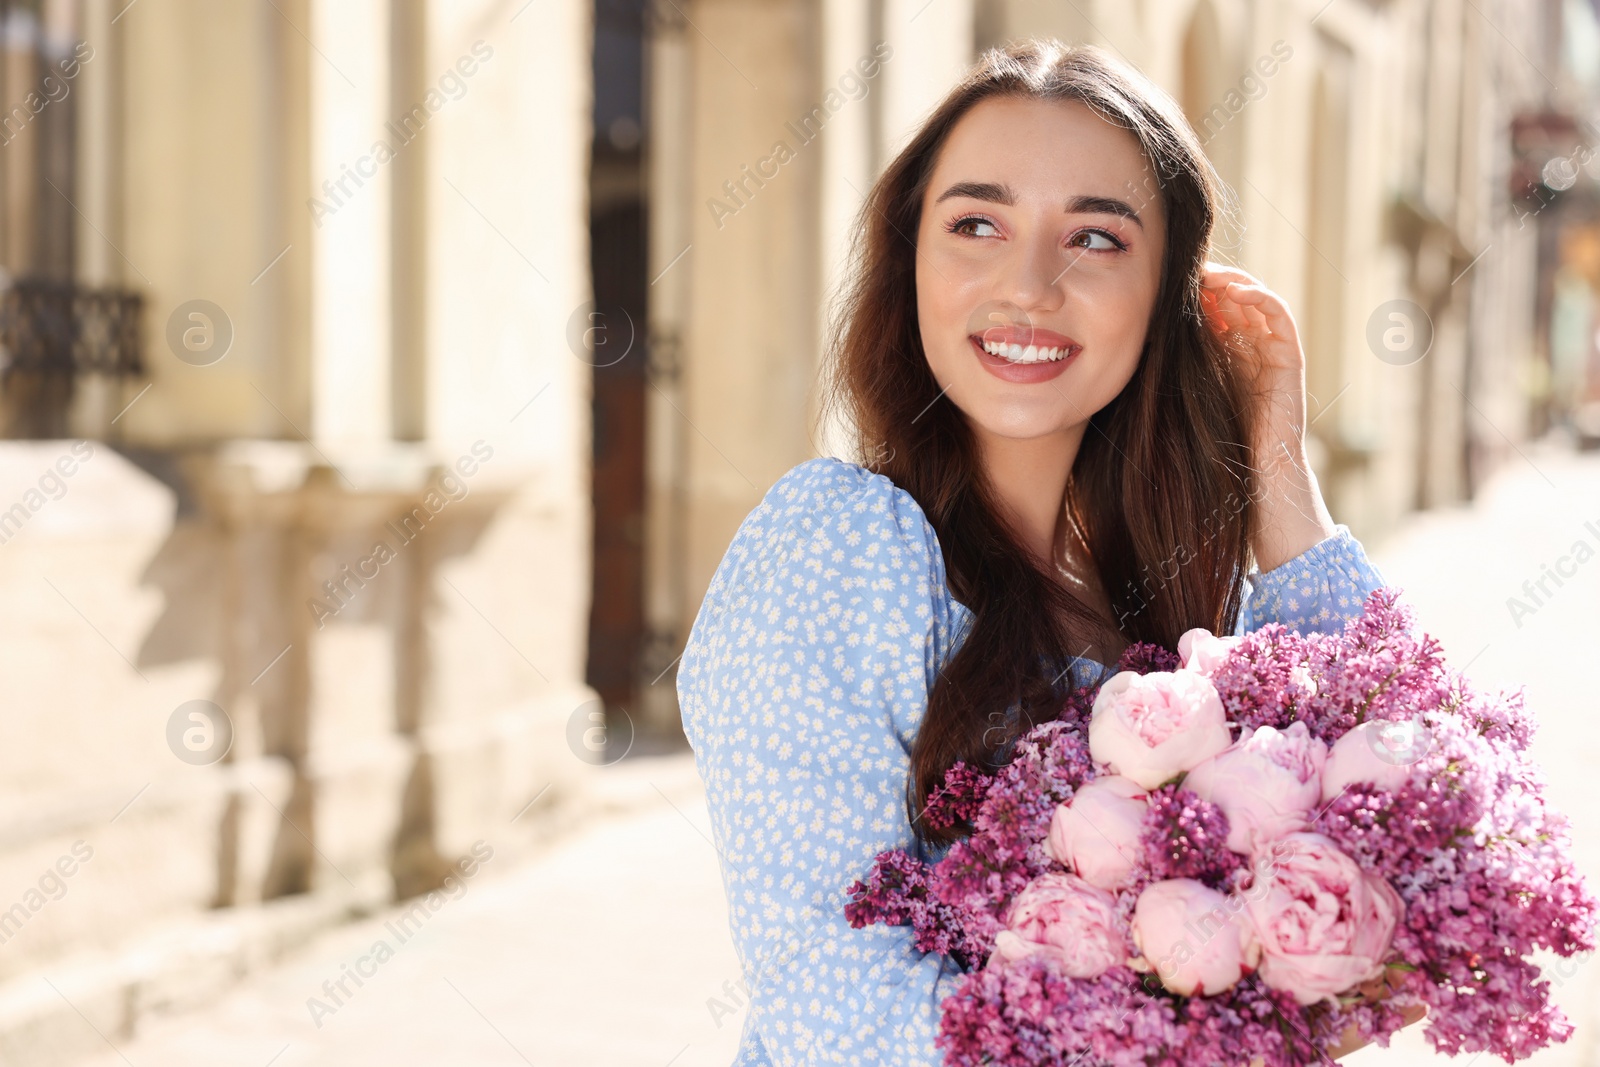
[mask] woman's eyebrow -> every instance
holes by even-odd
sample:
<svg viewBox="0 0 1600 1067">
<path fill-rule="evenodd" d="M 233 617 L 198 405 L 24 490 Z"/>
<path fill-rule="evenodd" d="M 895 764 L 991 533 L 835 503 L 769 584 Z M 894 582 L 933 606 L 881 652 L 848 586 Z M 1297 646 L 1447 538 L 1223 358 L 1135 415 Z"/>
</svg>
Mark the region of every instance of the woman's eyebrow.
<svg viewBox="0 0 1600 1067">
<path fill-rule="evenodd" d="M 1065 206 L 1066 213 L 1101 214 L 1113 214 L 1128 218 L 1143 229 L 1143 222 L 1137 212 L 1126 202 L 1114 198 L 1084 195 L 1071 198 Z"/>
<path fill-rule="evenodd" d="M 960 181 L 951 185 L 936 199 L 935 204 L 954 197 L 965 197 L 1012 207 L 1015 203 L 1015 196 L 1009 186 L 1003 183 Z"/>
<path fill-rule="evenodd" d="M 960 181 L 951 185 L 936 199 L 935 204 L 954 197 L 964 197 L 1013 207 L 1016 202 L 1015 194 L 1008 185 L 1002 183 L 967 181 Z M 1088 195 L 1079 195 L 1068 200 L 1063 209 L 1070 214 L 1112 214 L 1128 218 L 1143 229 L 1143 222 L 1138 214 L 1129 204 L 1116 198 Z"/>
</svg>

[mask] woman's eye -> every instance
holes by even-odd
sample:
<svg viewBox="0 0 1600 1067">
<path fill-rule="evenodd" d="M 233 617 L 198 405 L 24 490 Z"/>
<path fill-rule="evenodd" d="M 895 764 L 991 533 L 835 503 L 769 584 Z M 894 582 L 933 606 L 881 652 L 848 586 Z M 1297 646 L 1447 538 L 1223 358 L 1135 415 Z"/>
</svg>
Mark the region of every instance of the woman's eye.
<svg viewBox="0 0 1600 1067">
<path fill-rule="evenodd" d="M 948 228 L 950 232 L 968 236 L 981 237 L 996 236 L 998 231 L 994 224 L 989 220 L 979 217 L 965 217 L 954 221 Z"/>
<path fill-rule="evenodd" d="M 1086 230 L 1078 233 L 1069 240 L 1069 244 L 1076 244 L 1080 238 L 1098 238 L 1105 241 L 1107 245 L 1097 247 L 1091 246 L 1079 246 L 1091 251 L 1118 251 L 1125 250 L 1125 245 L 1114 236 L 1104 231 L 1092 230 Z"/>
</svg>

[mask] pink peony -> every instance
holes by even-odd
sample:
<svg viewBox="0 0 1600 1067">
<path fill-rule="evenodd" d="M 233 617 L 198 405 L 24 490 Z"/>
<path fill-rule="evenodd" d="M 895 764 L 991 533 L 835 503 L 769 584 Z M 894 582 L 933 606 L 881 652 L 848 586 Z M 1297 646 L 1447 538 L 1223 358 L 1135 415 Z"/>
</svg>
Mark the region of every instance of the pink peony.
<svg viewBox="0 0 1600 1067">
<path fill-rule="evenodd" d="M 1404 906 L 1396 891 L 1381 877 L 1364 872 L 1324 835 L 1298 832 L 1285 838 L 1272 854 L 1257 857 L 1253 885 L 1243 894 L 1261 946 L 1260 980 L 1268 986 L 1291 993 L 1302 1006 L 1333 997 L 1379 976 Z"/>
<path fill-rule="evenodd" d="M 1408 780 L 1411 766 L 1406 757 L 1412 755 L 1406 748 L 1389 745 L 1389 736 L 1409 724 L 1374 721 L 1369 721 L 1356 726 L 1334 742 L 1328 756 L 1322 779 L 1322 801 L 1330 801 L 1354 783 L 1368 783 L 1385 790 L 1397 790 Z"/>
<path fill-rule="evenodd" d="M 1174 672 L 1119 672 L 1103 684 L 1093 703 L 1088 733 L 1092 757 L 1146 789 L 1152 789 L 1228 747 L 1230 740 L 1222 702 L 1210 680 L 1201 674 L 1182 670 Z"/>
<path fill-rule="evenodd" d="M 1292 667 L 1289 672 L 1290 681 L 1301 691 L 1297 699 L 1303 702 L 1308 700 L 1317 695 L 1319 688 L 1317 681 L 1308 667 L 1302 664 Z"/>
<path fill-rule="evenodd" d="M 1182 669 L 1195 671 L 1208 675 L 1212 674 L 1243 639 L 1238 636 L 1217 636 L 1201 626 L 1186 631 L 1179 639 L 1177 651 L 1182 661 Z"/>
<path fill-rule="evenodd" d="M 1267 843 L 1292 832 L 1305 829 L 1321 795 L 1321 773 L 1326 759 L 1327 745 L 1311 736 L 1303 722 L 1295 722 L 1282 732 L 1269 725 L 1247 730 L 1230 748 L 1190 771 L 1183 786 L 1223 809 L 1229 820 L 1228 849 L 1249 855 Z"/>
<path fill-rule="evenodd" d="M 1153 883 L 1143 890 L 1136 903 L 1131 931 L 1142 956 L 1168 990 L 1185 996 L 1214 994 L 1232 987 L 1259 959 L 1259 948 L 1240 899 L 1231 898 L 1192 879 L 1173 879 Z"/>
<path fill-rule="evenodd" d="M 1139 855 L 1142 823 L 1147 810 L 1146 793 L 1138 784 L 1125 777 L 1108 775 L 1093 779 L 1077 790 L 1069 802 L 1056 808 L 1045 844 L 1046 853 L 1078 874 L 1083 880 L 1096 887 L 1109 890 L 1119 888 L 1128 882 L 1136 859 Z"/>
<path fill-rule="evenodd" d="M 1057 962 L 1066 976 L 1089 979 L 1127 961 L 1127 933 L 1117 914 L 1114 897 L 1070 874 L 1048 873 L 1035 878 L 1014 898 L 1006 915 L 1006 929 L 998 934 L 988 965 L 992 966 L 1040 953 Z"/>
</svg>

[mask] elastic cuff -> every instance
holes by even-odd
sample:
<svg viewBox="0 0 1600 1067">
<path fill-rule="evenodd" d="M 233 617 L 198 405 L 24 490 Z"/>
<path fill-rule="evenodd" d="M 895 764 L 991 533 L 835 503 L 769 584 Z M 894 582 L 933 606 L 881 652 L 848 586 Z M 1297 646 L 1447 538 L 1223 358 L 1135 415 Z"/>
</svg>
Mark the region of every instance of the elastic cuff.
<svg viewBox="0 0 1600 1067">
<path fill-rule="evenodd" d="M 1250 577 L 1258 589 L 1262 580 L 1268 579 L 1288 573 L 1288 569 L 1297 565 L 1325 565 L 1345 561 L 1356 562 L 1364 559 L 1364 551 L 1359 541 L 1355 538 L 1346 524 L 1335 524 L 1335 531 L 1300 554 L 1293 557 L 1269 571 L 1256 570 Z"/>
</svg>

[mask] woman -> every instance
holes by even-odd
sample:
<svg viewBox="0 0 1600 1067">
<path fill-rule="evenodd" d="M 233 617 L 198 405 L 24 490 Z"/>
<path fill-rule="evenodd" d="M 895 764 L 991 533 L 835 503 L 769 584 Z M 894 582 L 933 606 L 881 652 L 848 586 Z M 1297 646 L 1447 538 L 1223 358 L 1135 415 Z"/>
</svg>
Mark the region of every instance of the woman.
<svg viewBox="0 0 1600 1067">
<path fill-rule="evenodd" d="M 1167 95 L 1099 50 L 1047 42 L 992 51 L 937 109 L 876 183 L 859 218 L 854 281 L 834 337 L 832 385 L 874 470 L 832 458 L 803 462 L 778 481 L 741 525 L 709 587 L 682 658 L 678 682 L 684 724 L 708 793 L 734 934 L 751 1000 L 737 1064 L 935 1064 L 938 1006 L 959 977 L 948 959 L 912 948 L 909 927 L 850 928 L 842 914 L 847 888 L 888 847 L 937 859 L 952 838 L 918 821 L 924 799 L 953 761 L 1000 763 L 1017 734 L 1054 715 L 1071 687 L 1093 683 L 1131 641 L 1173 646 L 1189 627 L 1238 634 L 1275 621 L 1303 630 L 1338 629 L 1384 581 L 1345 526 L 1333 524 L 1305 458 L 1303 356 L 1287 307 L 1245 273 L 1206 263 L 1220 188 L 1192 130 Z"/>
</svg>

